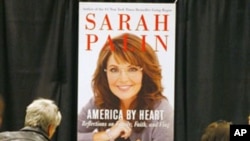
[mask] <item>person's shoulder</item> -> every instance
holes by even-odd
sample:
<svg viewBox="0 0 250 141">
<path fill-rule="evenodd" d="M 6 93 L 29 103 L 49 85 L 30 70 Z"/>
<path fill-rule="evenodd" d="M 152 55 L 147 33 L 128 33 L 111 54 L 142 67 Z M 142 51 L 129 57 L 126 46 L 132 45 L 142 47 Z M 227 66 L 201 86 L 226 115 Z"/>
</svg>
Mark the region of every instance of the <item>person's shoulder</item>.
<svg viewBox="0 0 250 141">
<path fill-rule="evenodd" d="M 4 137 L 10 136 L 16 132 L 17 131 L 2 131 L 4 132 L 0 132 L 0 140 L 3 136 Z M 2 141 L 2 140 L 1 139 L 1 141 Z"/>
<path fill-rule="evenodd" d="M 89 108 L 95 108 L 95 100 L 93 96 L 91 99 L 90 97 L 90 99 L 86 105 L 84 106 L 87 106 Z"/>
<path fill-rule="evenodd" d="M 45 138 L 39 134 L 38 134 L 35 132 L 18 131 L 17 131 L 3 131 L 5 132 L 1 132 L 0 135 L 0 141 L 13 141 L 11 140 L 25 141 L 29 140 L 30 141 L 49 141 L 49 140 Z"/>
<path fill-rule="evenodd" d="M 84 113 L 89 109 L 95 109 L 96 108 L 95 103 L 94 97 L 90 98 L 92 99 L 88 99 L 90 100 L 81 108 L 81 112 L 79 113 Z"/>
<path fill-rule="evenodd" d="M 162 110 L 172 110 L 173 109 L 169 102 L 167 98 L 163 98 L 157 102 L 155 106 L 155 109 Z"/>
<path fill-rule="evenodd" d="M 20 131 L 4 131 L 0 133 L 0 141 L 8 141 L 13 139 L 17 136 L 15 135 L 20 133 L 17 133 Z"/>
</svg>

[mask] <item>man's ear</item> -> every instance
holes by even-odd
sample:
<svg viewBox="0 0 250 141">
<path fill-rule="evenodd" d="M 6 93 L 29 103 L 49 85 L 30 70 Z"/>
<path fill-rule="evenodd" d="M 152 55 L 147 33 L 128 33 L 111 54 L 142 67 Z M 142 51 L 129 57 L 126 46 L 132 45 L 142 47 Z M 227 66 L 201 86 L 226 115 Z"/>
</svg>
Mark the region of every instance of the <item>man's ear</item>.
<svg viewBox="0 0 250 141">
<path fill-rule="evenodd" d="M 56 127 L 53 125 L 49 125 L 48 128 L 48 135 L 50 139 L 51 139 L 55 131 Z"/>
</svg>

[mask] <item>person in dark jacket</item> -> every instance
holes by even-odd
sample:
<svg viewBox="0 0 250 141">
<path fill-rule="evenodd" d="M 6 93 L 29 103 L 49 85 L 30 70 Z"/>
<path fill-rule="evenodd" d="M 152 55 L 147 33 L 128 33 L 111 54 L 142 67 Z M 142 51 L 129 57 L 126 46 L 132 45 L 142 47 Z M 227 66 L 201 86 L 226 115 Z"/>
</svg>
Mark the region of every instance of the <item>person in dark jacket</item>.
<svg viewBox="0 0 250 141">
<path fill-rule="evenodd" d="M 31 104 L 26 107 L 25 125 L 26 126 L 18 131 L 9 131 L 1 132 L 0 135 L 0 141 L 29 141 L 50 141 L 50 140 L 55 132 L 61 121 L 62 117 L 60 112 L 56 104 L 52 100 L 41 98 L 34 100 Z"/>
</svg>

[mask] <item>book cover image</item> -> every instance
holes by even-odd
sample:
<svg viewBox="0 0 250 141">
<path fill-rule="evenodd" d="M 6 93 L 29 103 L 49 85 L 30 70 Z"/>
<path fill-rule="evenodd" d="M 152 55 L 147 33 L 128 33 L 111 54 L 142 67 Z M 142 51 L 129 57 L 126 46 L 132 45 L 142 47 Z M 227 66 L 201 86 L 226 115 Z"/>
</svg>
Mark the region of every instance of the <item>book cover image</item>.
<svg viewBox="0 0 250 141">
<path fill-rule="evenodd" d="M 175 62 L 175 31 L 176 5 L 173 3 L 112 3 L 87 2 L 79 2 L 79 16 L 78 81 L 78 98 L 77 141 L 90 141 L 94 140 L 103 141 L 111 140 L 118 141 L 126 140 L 135 141 L 174 141 L 174 106 Z"/>
</svg>

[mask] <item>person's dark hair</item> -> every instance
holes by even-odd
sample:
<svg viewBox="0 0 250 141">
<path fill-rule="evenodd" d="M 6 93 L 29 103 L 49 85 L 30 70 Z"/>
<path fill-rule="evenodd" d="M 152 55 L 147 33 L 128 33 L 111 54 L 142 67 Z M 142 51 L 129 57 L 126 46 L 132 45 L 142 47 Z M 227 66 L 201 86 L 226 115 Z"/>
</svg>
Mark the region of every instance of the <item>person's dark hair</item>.
<svg viewBox="0 0 250 141">
<path fill-rule="evenodd" d="M 228 122 L 224 120 L 218 120 L 220 121 L 216 121 L 209 124 L 206 128 L 202 135 L 201 140 L 202 141 L 229 141 L 230 139 L 230 126 L 231 122 Z"/>
<path fill-rule="evenodd" d="M 138 110 L 145 109 L 154 109 L 155 104 L 160 100 L 165 97 L 162 95 L 163 87 L 161 81 L 162 78 L 161 69 L 157 56 L 155 52 L 150 45 L 137 36 L 129 33 L 125 33 L 111 39 L 106 42 L 100 51 L 96 69 L 93 76 L 92 83 L 92 88 L 94 93 L 95 99 L 95 103 L 97 107 L 103 109 L 103 108 L 108 109 L 119 109 L 120 101 L 111 91 L 109 87 L 107 78 L 105 70 L 107 66 L 107 61 L 112 54 L 119 63 L 119 61 L 142 67 L 143 68 L 143 72 L 142 87 L 138 94 L 137 98 L 130 107 L 130 109 Z"/>
</svg>

